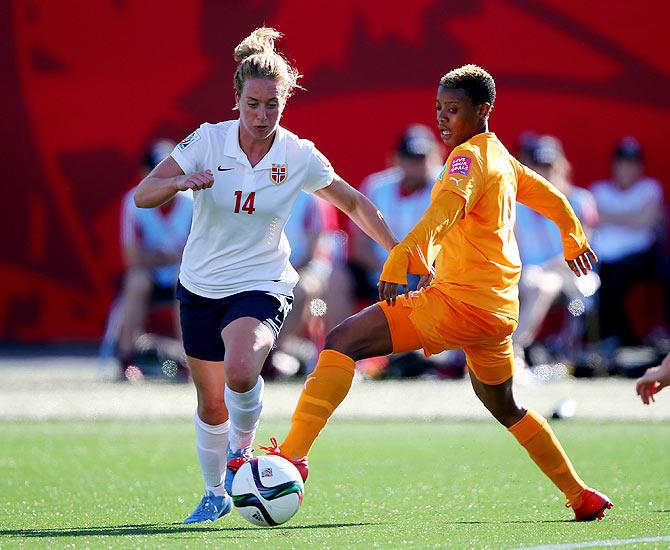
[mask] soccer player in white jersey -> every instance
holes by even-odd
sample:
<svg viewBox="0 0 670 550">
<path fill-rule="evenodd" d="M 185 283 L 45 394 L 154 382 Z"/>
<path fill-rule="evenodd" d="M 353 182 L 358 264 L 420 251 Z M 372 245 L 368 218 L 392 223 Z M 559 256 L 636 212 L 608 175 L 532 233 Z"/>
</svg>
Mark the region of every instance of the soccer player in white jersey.
<svg viewBox="0 0 670 550">
<path fill-rule="evenodd" d="M 300 138 L 278 125 L 288 97 L 296 86 L 299 74 L 274 48 L 274 40 L 282 35 L 270 27 L 255 30 L 236 47 L 234 57 L 238 62 L 234 82 L 239 119 L 201 126 L 179 144 L 168 158 L 141 182 L 135 195 L 136 206 L 147 208 L 157 207 L 181 191 L 194 190 L 193 226 L 183 254 L 178 290 L 184 345 L 197 394 L 195 422 L 197 452 L 205 483 L 205 495 L 186 523 L 213 521 L 230 512 L 233 503 L 229 495 L 235 470 L 250 457 L 263 402 L 263 381 L 259 374 L 264 361 L 273 346 L 292 302 L 292 289 L 299 277 L 289 262 L 290 247 L 283 230 L 299 192 L 314 193 L 341 209 L 369 236 L 389 251 L 397 242 L 380 213 L 369 200 L 342 180 L 312 142 Z"/>
</svg>

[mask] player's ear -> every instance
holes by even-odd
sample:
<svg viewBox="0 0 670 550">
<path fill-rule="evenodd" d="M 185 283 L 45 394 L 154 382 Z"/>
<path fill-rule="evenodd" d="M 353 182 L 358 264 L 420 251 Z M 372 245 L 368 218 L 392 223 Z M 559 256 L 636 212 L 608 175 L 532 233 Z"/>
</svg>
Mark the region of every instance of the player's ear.
<svg viewBox="0 0 670 550">
<path fill-rule="evenodd" d="M 484 102 L 478 106 L 479 112 L 479 117 L 483 119 L 485 119 L 489 116 L 492 109 L 492 105 L 488 102 Z"/>
<path fill-rule="evenodd" d="M 233 108 L 233 110 L 239 110 L 239 96 L 237 92 L 235 92 L 235 104 Z"/>
</svg>

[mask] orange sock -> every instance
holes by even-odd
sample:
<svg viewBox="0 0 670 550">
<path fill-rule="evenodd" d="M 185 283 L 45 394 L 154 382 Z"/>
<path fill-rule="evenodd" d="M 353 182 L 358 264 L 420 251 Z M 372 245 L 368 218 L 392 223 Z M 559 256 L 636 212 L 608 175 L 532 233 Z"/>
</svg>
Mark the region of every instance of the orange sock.
<svg viewBox="0 0 670 550">
<path fill-rule="evenodd" d="M 307 377 L 304 388 L 292 417 L 290 430 L 285 440 L 280 446 L 282 454 L 292 459 L 301 458 L 307 455 L 312 445 L 330 417 L 347 394 L 351 386 L 355 369 L 355 363 L 350 357 L 333 350 L 323 350 L 320 355 L 315 370 Z"/>
<path fill-rule="evenodd" d="M 532 459 L 551 480 L 566 496 L 570 504 L 574 507 L 579 507 L 581 492 L 587 487 L 575 471 L 572 465 L 548 423 L 542 416 L 529 408 L 523 418 L 508 429 L 526 449 Z"/>
</svg>

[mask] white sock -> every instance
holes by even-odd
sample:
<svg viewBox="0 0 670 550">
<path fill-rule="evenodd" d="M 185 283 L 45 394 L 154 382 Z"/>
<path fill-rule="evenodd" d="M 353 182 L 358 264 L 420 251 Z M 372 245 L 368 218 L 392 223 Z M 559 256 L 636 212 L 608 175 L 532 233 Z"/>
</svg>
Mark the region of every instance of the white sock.
<svg viewBox="0 0 670 550">
<path fill-rule="evenodd" d="M 196 411 L 195 418 L 196 448 L 201 469 L 207 492 L 211 491 L 217 496 L 222 496 L 226 494 L 223 484 L 223 479 L 227 465 L 226 454 L 230 424 L 230 420 L 218 425 L 210 425 L 202 421 Z"/>
<path fill-rule="evenodd" d="M 243 393 L 239 393 L 232 390 L 226 385 L 224 392 L 225 403 L 229 413 L 231 424 L 229 436 L 230 447 L 234 451 L 250 446 L 254 440 L 256 429 L 258 425 L 262 409 L 264 383 L 263 378 L 259 376 L 256 385 L 250 390 Z"/>
</svg>

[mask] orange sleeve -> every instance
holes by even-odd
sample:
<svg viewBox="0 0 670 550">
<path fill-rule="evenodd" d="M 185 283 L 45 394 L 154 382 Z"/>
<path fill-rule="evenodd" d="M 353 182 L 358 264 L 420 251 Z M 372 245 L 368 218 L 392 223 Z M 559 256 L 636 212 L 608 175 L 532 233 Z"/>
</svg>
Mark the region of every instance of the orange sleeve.
<svg viewBox="0 0 670 550">
<path fill-rule="evenodd" d="M 544 178 L 515 159 L 513 159 L 518 181 L 517 201 L 526 205 L 554 222 L 558 227 L 561 233 L 565 259 L 572 260 L 585 251 L 589 245 L 581 224 L 566 197 Z"/>
<path fill-rule="evenodd" d="M 431 204 L 417 224 L 403 240 L 391 250 L 389 256 L 384 265 L 380 279 L 384 281 L 399 284 L 407 284 L 407 272 L 422 275 L 427 275 L 440 249 L 439 242 L 443 236 L 463 214 L 465 203 L 463 197 L 443 187 L 438 193 Z"/>
</svg>

